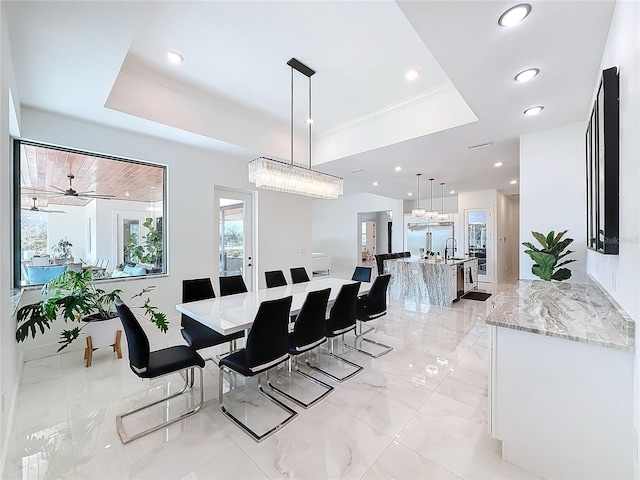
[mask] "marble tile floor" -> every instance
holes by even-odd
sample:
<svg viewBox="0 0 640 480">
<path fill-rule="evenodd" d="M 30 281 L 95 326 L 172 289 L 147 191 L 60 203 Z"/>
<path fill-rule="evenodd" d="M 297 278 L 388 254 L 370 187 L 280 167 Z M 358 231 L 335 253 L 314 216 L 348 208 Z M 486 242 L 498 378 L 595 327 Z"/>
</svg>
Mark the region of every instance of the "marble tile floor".
<svg viewBox="0 0 640 480">
<path fill-rule="evenodd" d="M 393 351 L 377 360 L 347 349 L 343 354 L 366 369 L 343 384 L 334 384 L 335 390 L 324 400 L 307 410 L 288 402 L 299 414 L 289 425 L 259 445 L 219 412 L 217 396 L 218 368 L 210 361 L 205 368 L 205 404 L 199 413 L 172 426 L 123 446 L 116 431 L 115 415 L 169 389 L 178 388 L 182 380 L 177 374 L 152 381 L 141 381 L 130 371 L 126 357 L 118 361 L 108 349 L 96 350 L 92 368 L 84 368 L 80 350 L 25 363 L 4 475 L 5 479 L 106 479 L 137 478 L 194 480 L 201 479 L 262 479 L 266 478 L 315 479 L 359 478 L 368 479 L 422 479 L 539 478 L 501 459 L 499 442 L 490 437 L 487 426 L 488 333 L 484 320 L 491 301 L 460 300 L 451 308 L 418 305 L 409 301 L 390 301 L 388 315 L 370 323 L 377 328 L 370 335 L 394 347 Z M 231 378 L 234 389 L 228 396 L 241 401 L 230 406 L 258 422 L 271 422 L 280 412 L 264 405 L 263 397 L 255 394 L 254 383 Z M 133 418 L 126 426 L 134 430 L 187 406 L 185 398 Z M 166 335 L 152 331 L 150 338 L 153 349 L 182 342 L 177 328 Z M 501 286 L 482 285 L 487 291 Z M 320 355 L 319 362 L 326 362 L 326 356 Z"/>
</svg>

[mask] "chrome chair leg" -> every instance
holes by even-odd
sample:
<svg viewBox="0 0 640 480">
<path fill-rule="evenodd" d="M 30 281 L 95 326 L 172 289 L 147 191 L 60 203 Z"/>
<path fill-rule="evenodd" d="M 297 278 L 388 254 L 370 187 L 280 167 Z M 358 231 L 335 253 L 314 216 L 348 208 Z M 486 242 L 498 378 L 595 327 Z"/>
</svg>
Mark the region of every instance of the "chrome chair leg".
<svg viewBox="0 0 640 480">
<path fill-rule="evenodd" d="M 348 360 L 334 353 L 334 347 L 333 342 L 334 338 L 329 338 L 330 349 L 328 355 L 332 358 L 348 364 L 354 367 L 355 371 L 351 373 L 341 377 L 339 377 L 326 370 L 322 369 L 315 365 L 311 364 L 307 358 L 306 362 L 307 366 L 316 371 L 328 377 L 334 381 L 338 383 L 342 383 L 351 378 L 363 370 L 362 366 Z"/>
<path fill-rule="evenodd" d="M 363 335 L 372 331 L 376 329 L 372 326 L 366 326 L 366 328 L 365 330 L 364 322 L 358 321 L 358 322 L 360 329 L 360 333 L 357 335 Z"/>
<path fill-rule="evenodd" d="M 279 406 L 289 414 L 289 416 L 263 434 L 259 435 L 243 422 L 235 416 L 225 407 L 224 402 L 223 386 L 224 380 L 224 367 L 220 367 L 219 372 L 219 385 L 218 394 L 220 409 L 223 414 L 258 442 L 260 442 L 272 435 L 287 424 L 297 416 L 297 412 L 292 409 L 265 391 L 262 386 L 261 379 L 261 374 L 258 374 L 258 388 L 261 394 L 265 396 L 269 400 Z"/>
<path fill-rule="evenodd" d="M 199 411 L 203 404 L 204 400 L 203 369 L 198 366 L 200 377 L 200 399 L 198 404 L 171 420 L 169 420 L 133 435 L 126 434 L 123 424 L 123 419 L 128 416 L 176 397 L 184 393 L 189 385 L 189 375 L 187 373 L 184 387 L 178 392 L 164 397 L 160 399 L 120 414 L 116 415 L 116 422 L 117 430 L 123 444 L 126 444 L 141 437 L 166 427 L 184 419 L 194 414 Z M 192 372 L 192 380 L 194 375 Z"/>
<path fill-rule="evenodd" d="M 358 351 L 367 355 L 374 358 L 379 358 L 379 357 L 388 353 L 393 350 L 393 347 L 364 337 L 364 333 L 362 329 L 363 321 L 357 321 L 360 325 L 360 333 L 356 333 L 353 346 L 345 342 L 344 346 L 350 349 Z M 384 348 L 384 350 L 379 353 L 375 354 L 361 348 L 357 347 L 358 340 L 376 345 Z"/>
<path fill-rule="evenodd" d="M 335 388 L 301 371 L 296 364 L 296 359 L 289 357 L 288 366 L 288 375 L 297 374 L 320 386 L 324 387 L 326 391 L 309 402 L 305 402 L 279 388 L 271 383 L 268 370 L 266 373 L 266 382 L 268 387 L 272 390 L 277 392 L 293 402 L 307 409 L 314 405 L 324 398 L 334 390 Z M 307 362 L 308 365 L 308 352 L 306 352 Z M 292 362 L 293 364 L 293 371 L 292 368 Z"/>
</svg>

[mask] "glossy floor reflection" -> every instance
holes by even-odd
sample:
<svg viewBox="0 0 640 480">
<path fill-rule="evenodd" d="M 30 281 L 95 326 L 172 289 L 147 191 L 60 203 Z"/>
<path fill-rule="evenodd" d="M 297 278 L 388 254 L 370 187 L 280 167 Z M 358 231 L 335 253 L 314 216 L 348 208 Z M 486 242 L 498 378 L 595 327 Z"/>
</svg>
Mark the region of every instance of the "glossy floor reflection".
<svg viewBox="0 0 640 480">
<path fill-rule="evenodd" d="M 488 435 L 487 418 L 488 334 L 484 321 L 490 302 L 462 300 L 450 308 L 421 305 L 408 301 L 391 301 L 387 315 L 371 323 L 377 328 L 368 335 L 394 347 L 394 351 L 377 359 L 347 349 L 341 354 L 366 369 L 343 384 L 334 384 L 335 390 L 325 399 L 308 410 L 284 401 L 300 414 L 294 421 L 259 445 L 220 413 L 217 399 L 218 369 L 209 361 L 205 370 L 205 404 L 199 413 L 168 428 L 123 446 L 115 429 L 115 415 L 135 405 L 179 387 L 182 379 L 177 375 L 150 382 L 139 380 L 129 369 L 127 359 L 117 360 L 108 349 L 96 350 L 92 368 L 85 368 L 79 351 L 25 363 L 5 471 L 5 479 L 151 478 L 156 479 L 359 478 L 374 479 L 537 478 L 532 474 L 501 460 L 499 443 Z M 131 419 L 128 428 L 136 429 L 180 411 L 186 404 L 181 400 Z M 240 399 L 249 412 L 263 401 L 251 381 L 239 380 L 229 399 Z M 152 349 L 182 342 L 178 330 L 167 335 L 151 332 Z M 270 422 L 268 413 L 254 416 L 260 422 Z M 315 361 L 328 362 L 322 354 Z M 483 284 L 486 290 L 500 288 Z"/>
</svg>

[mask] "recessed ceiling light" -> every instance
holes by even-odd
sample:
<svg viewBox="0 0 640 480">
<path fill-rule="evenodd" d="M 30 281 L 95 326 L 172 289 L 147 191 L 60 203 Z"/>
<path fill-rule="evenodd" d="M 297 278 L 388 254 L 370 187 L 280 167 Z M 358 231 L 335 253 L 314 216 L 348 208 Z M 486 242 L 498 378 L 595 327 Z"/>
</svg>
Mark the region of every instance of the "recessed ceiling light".
<svg viewBox="0 0 640 480">
<path fill-rule="evenodd" d="M 523 113 L 528 116 L 536 115 L 541 112 L 544 108 L 543 106 L 533 106 L 535 107 L 531 107 L 525 110 Z"/>
<path fill-rule="evenodd" d="M 401 171 L 402 169 L 402 167 L 400 166 L 396 166 L 395 169 L 395 171 Z"/>
<path fill-rule="evenodd" d="M 519 82 L 525 82 L 530 80 L 536 76 L 537 76 L 540 70 L 537 68 L 533 68 L 522 71 L 515 76 L 514 79 L 515 80 Z"/>
<path fill-rule="evenodd" d="M 499 167 L 503 165 L 503 162 L 496 162 L 495 164 L 494 162 L 494 167 Z"/>
<path fill-rule="evenodd" d="M 125 192 L 125 196 L 128 197 L 130 196 L 130 193 L 129 192 Z"/>
<path fill-rule="evenodd" d="M 373 186 L 378 186 L 378 182 L 376 181 L 374 181 L 373 184 Z"/>
<path fill-rule="evenodd" d="M 514 185 L 512 184 L 516 184 L 519 182 L 516 180 L 512 180 L 511 179 L 510 184 Z"/>
<path fill-rule="evenodd" d="M 412 192 L 408 192 L 408 196 L 413 196 L 413 193 Z"/>
<path fill-rule="evenodd" d="M 183 63 L 184 59 L 182 55 L 177 52 L 173 51 L 169 51 L 167 54 L 167 57 L 170 62 L 175 64 L 179 64 Z"/>
<path fill-rule="evenodd" d="M 527 17 L 531 10 L 531 5 L 524 3 L 510 8 L 501 15 L 498 21 L 498 24 L 503 27 L 509 27 L 513 26 L 517 24 Z"/>
<path fill-rule="evenodd" d="M 410 81 L 414 81 L 415 80 L 420 76 L 420 72 L 418 69 L 412 68 L 413 69 L 409 69 L 406 74 L 406 79 Z"/>
<path fill-rule="evenodd" d="M 314 119 L 312 118 L 307 118 L 306 121 L 308 124 L 312 124 L 314 123 Z"/>
<path fill-rule="evenodd" d="M 454 191 L 456 190 L 452 190 L 448 193 L 453 194 L 457 193 Z"/>
</svg>

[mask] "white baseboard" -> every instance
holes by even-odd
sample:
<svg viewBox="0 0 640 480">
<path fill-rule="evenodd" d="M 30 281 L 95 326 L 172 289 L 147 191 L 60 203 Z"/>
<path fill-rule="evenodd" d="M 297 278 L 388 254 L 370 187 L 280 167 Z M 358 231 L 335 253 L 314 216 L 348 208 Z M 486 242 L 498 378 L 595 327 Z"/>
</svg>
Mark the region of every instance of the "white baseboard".
<svg viewBox="0 0 640 480">
<path fill-rule="evenodd" d="M 2 449 L 0 461 L 0 478 L 5 478 L 4 471 L 5 473 L 6 462 L 8 454 L 9 442 L 14 421 L 14 418 L 17 404 L 19 387 L 20 386 L 23 373 L 24 356 L 22 351 L 20 350 L 18 362 L 18 371 L 16 377 L 16 381 L 13 387 L 12 395 L 9 399 L 9 408 L 7 416 L 7 421 L 5 433 L 5 437 L 2 442 Z"/>
</svg>

